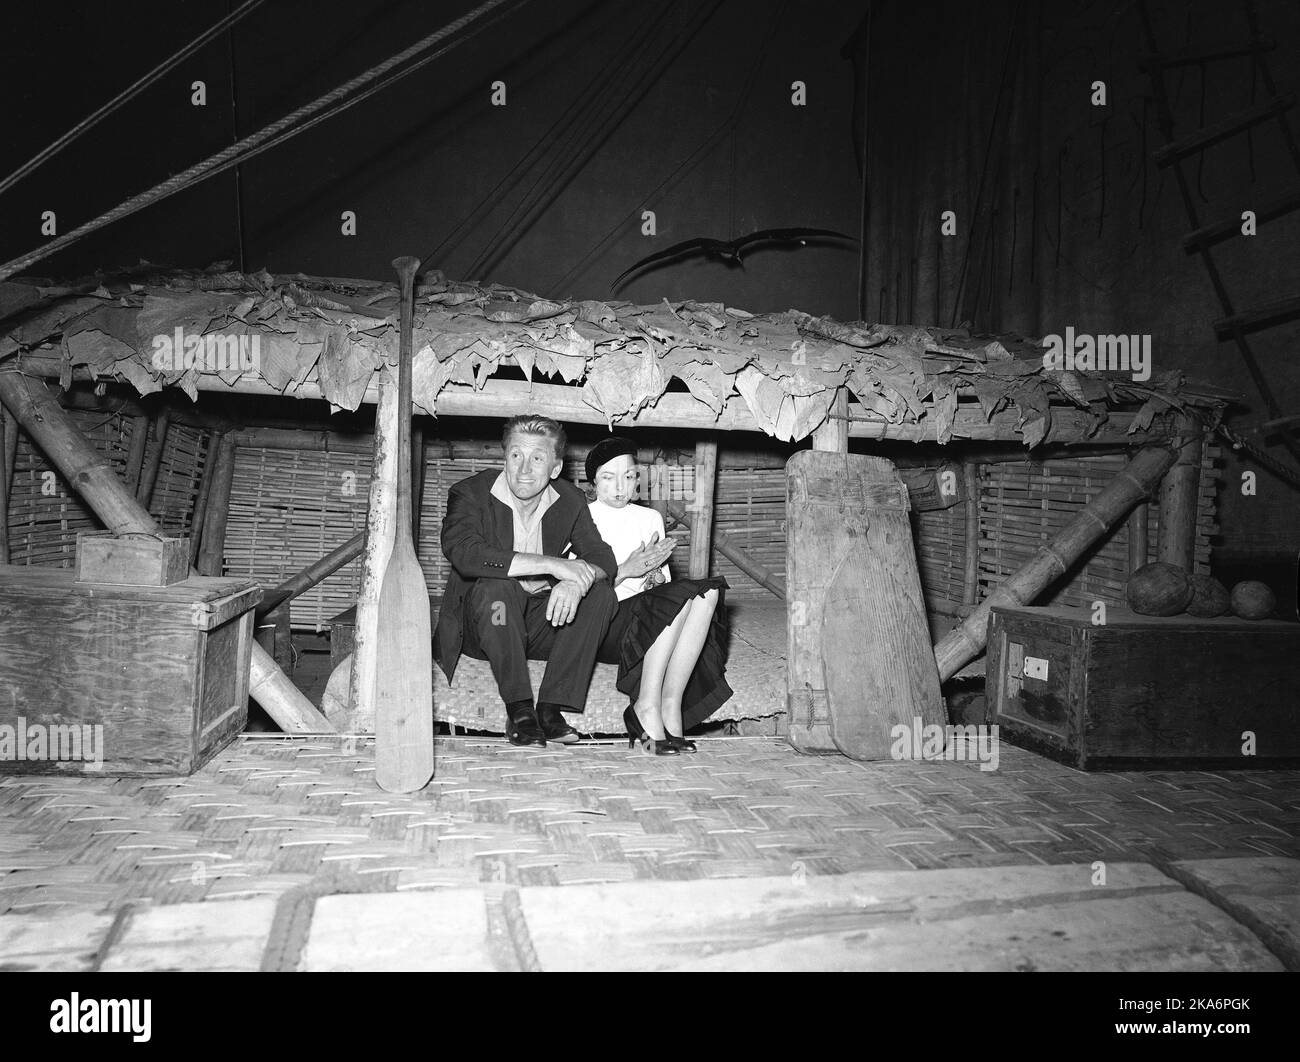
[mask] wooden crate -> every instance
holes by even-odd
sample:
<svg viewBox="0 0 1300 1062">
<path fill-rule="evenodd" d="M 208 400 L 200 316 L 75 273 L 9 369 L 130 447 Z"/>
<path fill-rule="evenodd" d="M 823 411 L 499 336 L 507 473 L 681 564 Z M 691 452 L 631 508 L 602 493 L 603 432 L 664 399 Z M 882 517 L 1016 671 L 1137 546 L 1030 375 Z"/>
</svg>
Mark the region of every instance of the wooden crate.
<svg viewBox="0 0 1300 1062">
<path fill-rule="evenodd" d="M 995 607 L 990 621 L 987 691 L 991 719 L 1007 740 L 1086 770 L 1195 762 L 1199 766 L 1278 766 L 1277 761 L 1300 760 L 1300 726 L 1296 711 L 1300 674 L 1300 624 L 1277 621 L 1246 621 L 1234 618 L 1146 617 L 1112 606 L 1103 625 L 1093 625 L 1091 609 L 1056 607 Z M 1248 732 L 1254 735 L 1254 755 L 1243 754 Z"/>
<path fill-rule="evenodd" d="M 0 771 L 20 772 L 101 770 L 110 775 L 186 775 L 193 772 L 241 732 L 246 723 L 253 608 L 262 595 L 258 584 L 248 580 L 195 577 L 164 587 L 111 586 L 77 583 L 71 570 L 0 565 Z M 53 733 L 49 727 L 102 727 L 101 768 L 86 759 L 19 759 L 17 734 Z M 96 731 L 81 731 L 85 741 Z"/>
<path fill-rule="evenodd" d="M 140 586 L 166 586 L 185 580 L 189 574 L 190 538 L 143 534 L 114 535 L 110 532 L 79 532 L 77 538 L 76 565 L 77 581 Z"/>
</svg>

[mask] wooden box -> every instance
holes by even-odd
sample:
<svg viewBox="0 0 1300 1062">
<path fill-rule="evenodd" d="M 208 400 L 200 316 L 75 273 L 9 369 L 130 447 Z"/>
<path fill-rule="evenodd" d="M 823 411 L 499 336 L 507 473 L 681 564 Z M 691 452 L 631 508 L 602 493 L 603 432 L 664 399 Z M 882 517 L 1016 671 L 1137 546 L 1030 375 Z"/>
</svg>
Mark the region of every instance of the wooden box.
<svg viewBox="0 0 1300 1062">
<path fill-rule="evenodd" d="M 161 537 L 145 534 L 130 534 L 118 536 L 106 532 L 82 532 L 78 534 L 76 556 L 76 581 L 81 582 L 149 586 L 166 586 L 188 579 L 190 566 L 190 539 L 181 537 Z"/>
<path fill-rule="evenodd" d="M 1300 758 L 1300 697 L 1300 624 L 1277 621 L 1246 621 L 1235 618 L 1149 617 L 1111 606 L 1104 625 L 1093 625 L 1091 610 L 1065 607 L 996 607 L 991 614 L 986 686 L 990 717 L 1007 740 L 1086 770 L 1142 766 L 1257 767 Z"/>
<path fill-rule="evenodd" d="M 164 587 L 111 586 L 76 582 L 72 570 L 0 565 L 0 772 L 87 771 L 129 775 L 184 775 L 192 773 L 242 731 L 246 723 L 253 608 L 262 595 L 259 585 L 251 580 L 195 577 Z M 48 744 L 43 759 L 38 738 L 43 734 Z M 97 741 L 101 763 L 97 766 L 91 755 Z M 56 735 L 64 742 L 56 756 Z M 79 736 L 82 753 L 73 754 Z"/>
</svg>

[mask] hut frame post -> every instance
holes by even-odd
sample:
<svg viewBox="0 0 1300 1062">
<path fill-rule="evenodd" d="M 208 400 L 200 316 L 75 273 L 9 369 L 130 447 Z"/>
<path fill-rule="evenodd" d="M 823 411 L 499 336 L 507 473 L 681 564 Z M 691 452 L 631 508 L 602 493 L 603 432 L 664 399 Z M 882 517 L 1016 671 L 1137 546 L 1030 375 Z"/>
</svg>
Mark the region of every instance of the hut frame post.
<svg viewBox="0 0 1300 1062">
<path fill-rule="evenodd" d="M 693 517 L 690 542 L 689 577 L 693 579 L 703 579 L 709 577 L 714 518 L 714 500 L 717 464 L 717 440 L 710 439 L 696 442 L 694 498 L 690 510 Z"/>
<path fill-rule="evenodd" d="M 146 510 L 150 509 L 154 489 L 166 444 L 170 421 L 169 412 L 164 408 L 153 421 L 153 433 L 154 439 L 153 448 L 149 450 L 135 495 Z"/>
<path fill-rule="evenodd" d="M 234 470 L 236 449 L 234 432 L 227 432 L 221 437 L 212 460 L 212 473 L 200 543 L 197 553 L 197 566 L 200 574 L 207 576 L 219 576 L 223 574 L 224 549 L 227 530 Z"/>
<path fill-rule="evenodd" d="M 963 584 L 963 605 L 975 606 L 978 596 L 980 550 L 979 552 L 979 526 L 980 508 L 978 465 L 974 460 L 967 459 L 962 462 L 963 487 L 965 494 L 965 542 Z"/>
<path fill-rule="evenodd" d="M 224 445 L 227 432 L 217 432 L 210 438 L 208 448 L 190 525 L 190 565 L 197 567 L 199 554 L 207 524 L 209 501 L 212 494 L 214 478 L 217 470 L 218 456 Z"/>
<path fill-rule="evenodd" d="M 1195 421 L 1185 415 L 1179 417 L 1178 433 L 1174 441 L 1179 447 L 1175 463 L 1162 478 L 1159 491 L 1160 509 L 1157 548 L 1158 561 L 1177 565 L 1190 573 L 1194 570 L 1197 505 L 1203 440 L 1195 430 Z"/>
<path fill-rule="evenodd" d="M 812 449 L 819 451 L 844 453 L 848 452 L 849 423 L 848 418 L 848 389 L 842 386 L 837 389 L 828 412 L 828 418 L 823 424 L 814 430 L 812 437 Z"/>
<path fill-rule="evenodd" d="M 150 422 L 146 414 L 131 418 L 132 427 L 126 465 L 126 485 L 128 490 L 134 493 L 138 490 L 149 433 Z"/>
</svg>

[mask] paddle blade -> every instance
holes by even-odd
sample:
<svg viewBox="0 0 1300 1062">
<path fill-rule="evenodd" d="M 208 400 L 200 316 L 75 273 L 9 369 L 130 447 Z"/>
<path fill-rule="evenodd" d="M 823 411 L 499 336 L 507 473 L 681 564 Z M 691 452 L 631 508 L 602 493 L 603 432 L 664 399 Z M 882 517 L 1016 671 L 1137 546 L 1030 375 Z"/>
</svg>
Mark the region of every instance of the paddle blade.
<svg viewBox="0 0 1300 1062">
<path fill-rule="evenodd" d="M 433 673 L 429 599 L 423 571 L 419 565 L 409 536 L 398 535 L 381 587 L 378 608 L 380 618 L 376 694 L 376 780 L 381 789 L 391 792 L 414 792 L 426 786 L 434 774 Z"/>
</svg>

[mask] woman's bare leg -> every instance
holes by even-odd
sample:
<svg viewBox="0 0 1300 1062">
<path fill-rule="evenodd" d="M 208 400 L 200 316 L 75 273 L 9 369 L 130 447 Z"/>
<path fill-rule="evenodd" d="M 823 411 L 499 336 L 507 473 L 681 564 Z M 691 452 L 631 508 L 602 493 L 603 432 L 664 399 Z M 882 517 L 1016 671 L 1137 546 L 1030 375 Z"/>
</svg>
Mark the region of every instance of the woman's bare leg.
<svg viewBox="0 0 1300 1062">
<path fill-rule="evenodd" d="M 659 707 L 663 724 L 673 733 L 679 736 L 683 735 L 682 710 L 682 697 L 706 640 L 718 601 L 718 590 L 712 589 L 688 602 L 677 620 L 685 619 L 664 673 Z"/>
<path fill-rule="evenodd" d="M 661 713 L 661 701 L 666 672 L 687 619 L 687 613 L 685 609 L 660 634 L 644 656 L 642 663 L 641 680 L 635 710 L 642 725 L 651 738 L 661 741 L 665 738 Z"/>
</svg>

